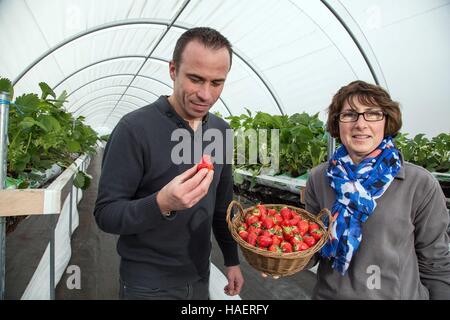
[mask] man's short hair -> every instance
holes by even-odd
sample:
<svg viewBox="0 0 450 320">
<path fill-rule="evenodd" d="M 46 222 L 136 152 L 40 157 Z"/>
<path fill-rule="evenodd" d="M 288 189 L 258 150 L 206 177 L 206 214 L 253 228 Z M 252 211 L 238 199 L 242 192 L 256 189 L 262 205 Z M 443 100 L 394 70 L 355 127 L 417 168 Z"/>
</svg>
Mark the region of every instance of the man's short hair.
<svg viewBox="0 0 450 320">
<path fill-rule="evenodd" d="M 188 43 L 195 40 L 200 42 L 207 48 L 218 50 L 218 49 L 225 48 L 228 50 L 230 58 L 230 68 L 232 61 L 232 48 L 231 44 L 228 39 L 216 30 L 208 27 L 197 27 L 188 30 L 181 35 L 177 42 L 174 50 L 172 59 L 176 67 L 180 65 L 181 61 L 182 54 L 185 48 Z"/>
</svg>

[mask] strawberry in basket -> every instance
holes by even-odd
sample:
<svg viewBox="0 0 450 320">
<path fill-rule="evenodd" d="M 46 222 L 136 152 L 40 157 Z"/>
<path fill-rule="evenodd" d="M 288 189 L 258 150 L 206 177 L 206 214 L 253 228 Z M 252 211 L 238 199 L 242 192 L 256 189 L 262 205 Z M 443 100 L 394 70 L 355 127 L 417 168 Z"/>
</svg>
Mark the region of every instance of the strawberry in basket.
<svg viewBox="0 0 450 320">
<path fill-rule="evenodd" d="M 239 228 L 239 236 L 249 244 L 257 248 L 274 252 L 282 252 L 286 253 L 303 251 L 315 245 L 322 236 L 323 232 L 317 223 L 304 218 L 294 210 L 292 210 L 287 207 L 283 207 L 279 210 L 266 208 L 264 204 L 258 204 L 253 210 L 245 215 L 245 223 L 242 223 Z"/>
<path fill-rule="evenodd" d="M 230 231 L 234 239 L 239 245 L 243 255 L 248 263 L 257 270 L 266 274 L 276 276 L 284 276 L 291 275 L 303 269 L 314 254 L 318 252 L 326 242 L 330 235 L 330 226 L 327 230 L 322 222 L 322 216 L 327 215 L 329 221 L 333 221 L 329 209 L 323 208 L 318 215 L 314 215 L 301 208 L 277 204 L 260 204 L 244 210 L 238 201 L 233 201 L 228 205 L 226 220 Z M 235 205 L 240 210 L 231 219 L 231 211 Z"/>
</svg>

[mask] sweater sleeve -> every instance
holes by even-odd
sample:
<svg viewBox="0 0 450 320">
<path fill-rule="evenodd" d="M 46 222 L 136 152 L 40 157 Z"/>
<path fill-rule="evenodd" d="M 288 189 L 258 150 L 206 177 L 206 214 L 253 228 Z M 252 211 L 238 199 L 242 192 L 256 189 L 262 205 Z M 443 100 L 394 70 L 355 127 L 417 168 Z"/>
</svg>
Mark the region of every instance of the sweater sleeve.
<svg viewBox="0 0 450 320">
<path fill-rule="evenodd" d="M 102 168 L 98 189 L 98 194 L 94 211 L 94 215 L 99 228 L 105 232 L 124 235 L 141 233 L 158 225 L 163 219 L 162 215 L 156 200 L 156 192 L 140 199 L 135 199 L 135 194 L 144 173 L 144 157 L 141 145 L 134 135 L 128 124 L 122 119 L 113 131 L 105 149 L 103 157 Z"/>
<path fill-rule="evenodd" d="M 430 295 L 430 299 L 449 299 L 450 295 L 450 263 L 449 240 L 446 230 L 449 223 L 449 214 L 445 204 L 445 198 L 437 180 L 433 179 L 430 191 L 419 206 L 414 222 L 415 226 L 415 248 L 418 259 L 420 276 L 422 283 L 428 288 Z"/>
<path fill-rule="evenodd" d="M 213 232 L 224 257 L 224 262 L 225 266 L 233 266 L 239 264 L 239 260 L 237 248 L 237 244 L 232 237 L 230 232 L 229 232 L 226 220 L 226 214 L 228 206 L 232 200 L 233 194 L 233 181 L 231 164 L 224 164 L 216 194 L 215 210 L 213 220 Z"/>
</svg>

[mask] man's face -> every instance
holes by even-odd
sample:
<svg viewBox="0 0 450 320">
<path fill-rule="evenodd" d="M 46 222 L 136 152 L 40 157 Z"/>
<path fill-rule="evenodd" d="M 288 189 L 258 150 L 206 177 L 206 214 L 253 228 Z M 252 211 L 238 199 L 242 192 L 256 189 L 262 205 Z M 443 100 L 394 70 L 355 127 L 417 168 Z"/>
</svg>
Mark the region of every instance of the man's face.
<svg viewBox="0 0 450 320">
<path fill-rule="evenodd" d="M 176 66 L 173 61 L 169 64 L 170 75 L 174 83 L 174 89 L 173 94 L 169 97 L 169 101 L 180 116 L 187 120 L 200 120 L 207 114 L 209 110 L 218 99 L 223 89 L 224 83 L 230 68 L 230 59 L 229 52 L 225 47 L 218 50 L 207 48 L 199 42 L 194 40 L 187 44 L 182 54 L 180 63 Z"/>
</svg>

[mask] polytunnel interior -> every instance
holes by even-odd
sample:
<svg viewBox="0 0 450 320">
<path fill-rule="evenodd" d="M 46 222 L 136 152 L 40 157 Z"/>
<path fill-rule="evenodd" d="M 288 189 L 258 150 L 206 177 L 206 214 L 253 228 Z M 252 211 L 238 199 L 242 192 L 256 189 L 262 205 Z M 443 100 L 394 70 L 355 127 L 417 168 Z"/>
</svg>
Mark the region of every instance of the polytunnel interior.
<svg viewBox="0 0 450 320">
<path fill-rule="evenodd" d="M 447 130 L 449 96 L 445 87 L 449 83 L 448 66 L 448 1 L 412 2 L 400 2 L 394 5 L 384 0 L 373 4 L 367 1 L 263 1 L 259 3 L 234 1 L 129 1 L 91 4 L 87 1 L 71 2 L 2 1 L 0 13 L 3 41 L 9 45 L 2 53 L 1 68 L 2 76 L 13 80 L 16 96 L 26 92 L 36 92 L 39 81 L 46 81 L 57 93 L 65 90 L 69 93 L 68 110 L 87 117 L 87 122 L 98 130 L 110 132 L 121 116 L 170 92 L 172 83 L 168 73 L 168 66 L 177 37 L 188 28 L 201 25 L 216 28 L 229 38 L 233 46 L 233 64 L 220 100 L 212 108 L 225 116 L 243 114 L 244 108 L 275 114 L 292 114 L 297 112 L 320 113 L 321 119 L 325 119 L 325 110 L 337 89 L 355 79 L 360 79 L 383 86 L 402 104 L 404 115 L 404 130 L 413 134 L 421 132 L 431 135 Z M 415 115 L 425 107 L 426 111 L 419 121 Z"/>
<path fill-rule="evenodd" d="M 229 39 L 233 48 L 232 66 L 219 99 L 210 110 L 224 117 L 252 112 L 265 112 L 272 115 L 291 115 L 298 113 L 318 114 L 321 120 L 326 121 L 326 110 L 333 96 L 339 88 L 357 79 L 382 86 L 400 103 L 403 119 L 402 131 L 414 135 L 422 133 L 430 137 L 449 131 L 450 107 L 450 36 L 450 0 L 421 1 L 355 0 L 265 0 L 261 1 L 215 0 L 137 0 L 65 1 L 0 0 L 0 27 L 3 45 L 0 51 L 0 78 L 9 78 L 14 86 L 14 98 L 26 93 L 40 91 L 38 84 L 44 80 L 57 94 L 67 92 L 66 110 L 76 116 L 84 116 L 86 123 L 101 135 L 110 133 L 124 115 L 156 101 L 160 96 L 172 94 L 173 84 L 169 74 L 169 66 L 176 41 L 181 34 L 192 27 L 205 26 L 216 29 Z M 314 273 L 309 273 L 291 283 L 284 281 L 280 287 L 292 290 L 292 295 L 277 292 L 275 299 L 309 299 L 314 282 Z M 265 291 L 278 287 L 272 280 L 264 285 L 259 278 L 249 273 L 250 280 L 258 284 L 262 299 L 274 299 Z M 89 231 L 102 240 L 92 246 L 107 244 L 110 251 L 115 240 L 80 225 L 80 234 L 87 236 Z M 78 297 L 60 289 L 60 298 L 111 298 L 107 295 Z M 91 213 L 96 192 L 87 195 L 85 209 Z M 95 180 L 101 165 L 98 156 L 90 168 Z M 48 217 L 39 221 L 43 229 L 54 222 Z M 302 292 L 293 287 L 299 284 L 305 288 Z M 251 299 L 250 292 L 244 292 L 243 298 Z"/>
</svg>

